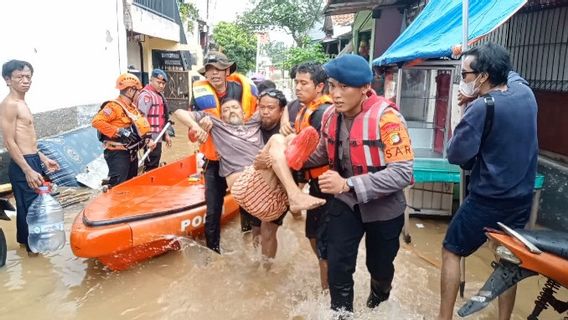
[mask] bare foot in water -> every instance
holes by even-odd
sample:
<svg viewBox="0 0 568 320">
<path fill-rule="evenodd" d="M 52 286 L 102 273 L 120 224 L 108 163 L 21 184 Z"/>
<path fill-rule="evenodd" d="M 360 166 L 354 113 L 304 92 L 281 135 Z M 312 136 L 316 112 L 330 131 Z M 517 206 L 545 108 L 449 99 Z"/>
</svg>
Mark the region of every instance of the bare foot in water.
<svg viewBox="0 0 568 320">
<path fill-rule="evenodd" d="M 297 192 L 292 194 L 288 195 L 289 200 L 290 212 L 299 212 L 302 210 L 309 210 L 324 205 L 327 200 L 311 196 L 300 191 Z"/>
<path fill-rule="evenodd" d="M 262 264 L 263 268 L 266 272 L 270 271 L 273 263 L 273 259 L 271 258 L 269 258 L 263 255 L 261 259 L 262 259 Z"/>
</svg>

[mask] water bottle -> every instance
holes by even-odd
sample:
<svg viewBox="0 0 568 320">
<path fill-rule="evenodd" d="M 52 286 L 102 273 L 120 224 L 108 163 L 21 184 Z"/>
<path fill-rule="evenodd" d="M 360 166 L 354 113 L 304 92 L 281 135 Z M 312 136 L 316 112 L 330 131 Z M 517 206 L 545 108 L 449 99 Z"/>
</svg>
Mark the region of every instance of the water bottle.
<svg viewBox="0 0 568 320">
<path fill-rule="evenodd" d="M 37 189 L 39 196 L 33 201 L 28 210 L 27 220 L 29 232 L 28 241 L 29 246 L 32 252 L 37 253 L 43 253 L 55 251 L 61 249 L 65 244 L 64 221 L 63 209 L 57 200 L 53 198 L 50 194 L 48 185 L 43 185 Z"/>
</svg>

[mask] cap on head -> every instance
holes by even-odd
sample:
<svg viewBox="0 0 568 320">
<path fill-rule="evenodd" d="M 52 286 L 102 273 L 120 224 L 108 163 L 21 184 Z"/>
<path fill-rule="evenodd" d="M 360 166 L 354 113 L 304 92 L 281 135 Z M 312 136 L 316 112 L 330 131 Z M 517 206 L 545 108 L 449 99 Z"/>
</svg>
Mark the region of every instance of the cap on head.
<svg viewBox="0 0 568 320">
<path fill-rule="evenodd" d="M 156 78 L 162 80 L 166 82 L 168 81 L 168 77 L 166 73 L 166 72 L 161 69 L 156 68 L 156 69 L 153 70 L 151 74 L 151 77 Z"/>
<path fill-rule="evenodd" d="M 116 83 L 116 89 L 121 90 L 123 90 L 130 87 L 134 87 L 139 90 L 143 89 L 142 88 L 142 85 L 140 81 L 137 76 L 134 75 L 129 73 L 123 73 L 117 78 Z"/>
<path fill-rule="evenodd" d="M 251 76 L 251 80 L 256 84 L 257 84 L 265 80 L 265 79 L 264 75 L 260 74 L 261 73 L 256 73 Z"/>
<path fill-rule="evenodd" d="M 334 79 L 348 86 L 355 87 L 361 87 L 372 82 L 373 78 L 372 71 L 367 61 L 362 56 L 351 54 L 347 54 L 334 59 L 324 65 L 323 67 L 329 77 Z"/>
<path fill-rule="evenodd" d="M 207 65 L 211 65 L 220 70 L 225 70 L 230 68 L 230 73 L 235 72 L 237 67 L 236 63 L 229 60 L 223 53 L 216 51 L 211 51 L 206 54 L 204 58 L 203 67 L 197 71 L 202 75 L 206 74 L 205 73 Z"/>
</svg>

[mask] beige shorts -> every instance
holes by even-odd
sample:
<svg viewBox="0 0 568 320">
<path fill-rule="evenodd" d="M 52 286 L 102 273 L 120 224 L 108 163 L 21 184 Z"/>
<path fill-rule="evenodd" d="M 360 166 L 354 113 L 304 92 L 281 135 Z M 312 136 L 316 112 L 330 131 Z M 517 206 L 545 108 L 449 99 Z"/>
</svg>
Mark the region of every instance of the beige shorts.
<svg viewBox="0 0 568 320">
<path fill-rule="evenodd" d="M 250 166 L 245 169 L 233 184 L 231 191 L 234 198 L 240 206 L 252 215 L 263 221 L 272 221 L 278 218 L 281 214 L 287 210 L 288 204 L 288 200 L 286 192 L 279 183 L 275 189 L 268 185 L 261 173 Z"/>
</svg>

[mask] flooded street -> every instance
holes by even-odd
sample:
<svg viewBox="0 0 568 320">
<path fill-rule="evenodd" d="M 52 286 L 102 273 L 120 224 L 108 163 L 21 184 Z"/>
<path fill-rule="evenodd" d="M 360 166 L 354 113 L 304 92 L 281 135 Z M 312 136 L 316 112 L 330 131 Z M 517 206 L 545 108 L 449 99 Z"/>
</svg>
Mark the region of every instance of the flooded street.
<svg viewBox="0 0 568 320">
<path fill-rule="evenodd" d="M 19 247 L 15 241 L 15 220 L 0 223 L 8 241 L 8 264 L 0 270 L 0 319 L 282 319 L 329 319 L 329 296 L 320 292 L 319 275 L 316 259 L 304 234 L 304 220 L 295 220 L 288 214 L 278 233 L 279 248 L 272 269 L 266 273 L 259 265 L 260 254 L 252 248 L 250 234 L 241 234 L 238 217 L 222 228 L 221 244 L 224 254 L 220 256 L 202 246 L 202 240 L 183 240 L 182 250 L 168 253 L 122 272 L 112 272 L 97 261 L 74 257 L 68 243 L 61 251 L 42 257 L 28 258 L 25 249 Z M 369 290 L 369 280 L 365 265 L 364 244 L 361 244 L 355 280 L 355 319 L 435 319 L 439 302 L 440 246 L 449 220 L 412 218 L 410 229 L 413 242 L 409 245 L 403 244 L 396 260 L 396 272 L 391 299 L 372 311 L 364 306 Z M 490 272 L 491 251 L 485 247 L 467 260 L 466 298 L 475 293 Z M 544 279 L 535 277 L 521 283 L 513 319 L 525 319 L 532 309 L 531 303 L 537 296 L 537 285 L 543 285 Z M 175 159 L 188 151 L 184 130 L 179 129 L 174 148 L 168 151 L 167 160 Z M 83 207 L 84 203 L 65 208 L 65 232 L 68 240 L 71 224 L 75 216 Z M 496 303 L 468 319 L 497 319 Z M 557 315 L 545 310 L 540 319 L 562 319 Z M 456 306 L 460 307 L 464 300 L 458 299 Z"/>
</svg>

